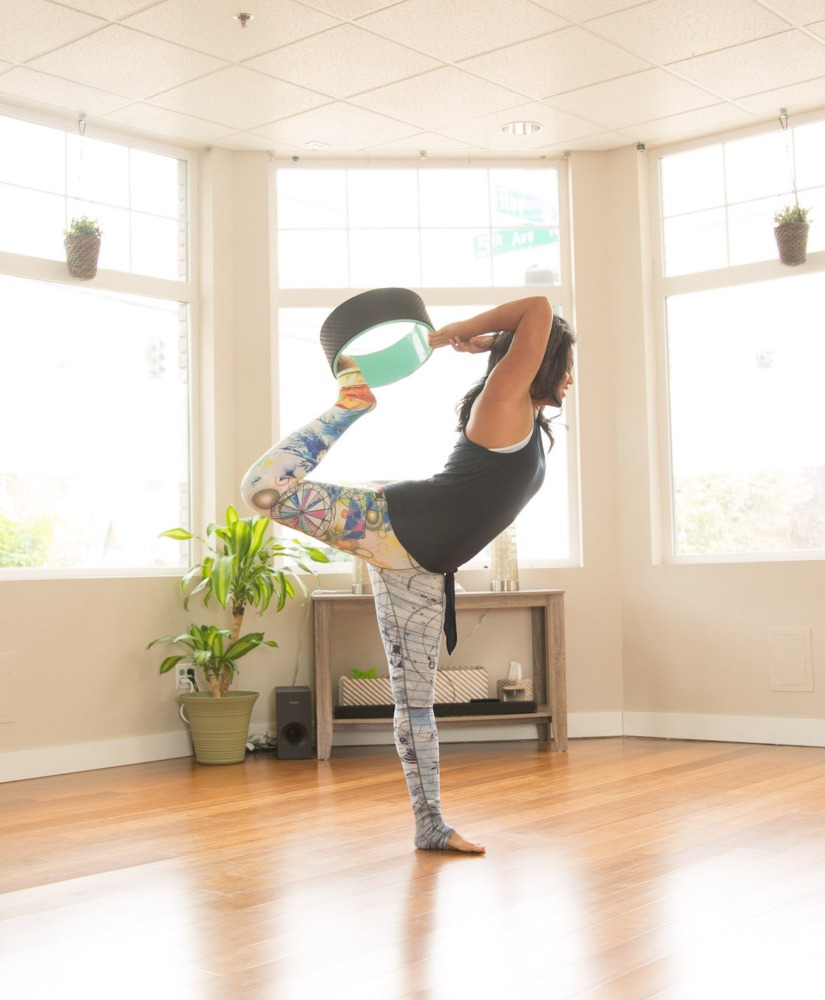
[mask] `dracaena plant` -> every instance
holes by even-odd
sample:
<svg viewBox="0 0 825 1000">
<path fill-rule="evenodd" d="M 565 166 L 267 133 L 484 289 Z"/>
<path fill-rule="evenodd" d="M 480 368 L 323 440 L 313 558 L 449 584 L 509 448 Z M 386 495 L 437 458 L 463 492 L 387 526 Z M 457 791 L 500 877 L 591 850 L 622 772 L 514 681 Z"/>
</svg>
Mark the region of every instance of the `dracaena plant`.
<svg viewBox="0 0 825 1000">
<path fill-rule="evenodd" d="M 328 563 L 328 557 L 312 543 L 299 540 L 281 540 L 270 534 L 270 518 L 259 515 L 241 518 L 233 506 L 228 506 L 225 525 L 208 524 L 205 539 L 179 527 L 163 532 L 161 536 L 180 541 L 197 540 L 208 553 L 185 573 L 180 584 L 187 611 L 192 599 L 198 596 L 207 607 L 212 597 L 232 614 L 229 631 L 193 625 L 187 634 L 153 641 L 181 642 L 190 648 L 189 657 L 197 667 L 207 662 L 217 665 L 217 669 L 204 670 L 213 694 L 218 697 L 225 697 L 235 672 L 234 660 L 262 644 L 273 646 L 278 644 L 263 638 L 263 633 L 240 634 L 246 609 L 251 606 L 260 616 L 271 606 L 279 612 L 295 594 L 297 586 L 305 595 L 306 589 L 297 573 L 316 573 L 313 563 Z M 170 670 L 181 658 L 169 657 L 161 666 L 161 673 Z M 224 637 L 229 639 L 230 646 L 224 651 L 222 645 Z M 193 657 L 200 653 L 200 662 Z"/>
<path fill-rule="evenodd" d="M 230 640 L 230 631 L 213 625 L 203 626 L 192 624 L 188 631 L 177 636 L 165 636 L 152 641 L 148 648 L 159 642 L 168 642 L 185 646 L 188 653 L 172 655 L 164 659 L 160 667 L 160 673 L 166 673 L 181 663 L 187 663 L 202 670 L 213 694 L 217 697 L 224 697 L 238 669 L 236 661 L 261 645 L 276 647 L 277 642 L 265 640 L 261 632 L 249 633 L 224 647 L 225 640 Z"/>
</svg>

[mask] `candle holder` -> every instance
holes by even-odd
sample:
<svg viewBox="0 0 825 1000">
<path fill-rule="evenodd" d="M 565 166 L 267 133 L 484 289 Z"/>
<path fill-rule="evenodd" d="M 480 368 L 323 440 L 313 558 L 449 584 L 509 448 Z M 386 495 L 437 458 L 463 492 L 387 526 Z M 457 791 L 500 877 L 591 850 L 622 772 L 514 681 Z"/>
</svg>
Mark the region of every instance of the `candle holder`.
<svg viewBox="0 0 825 1000">
<path fill-rule="evenodd" d="M 511 524 L 493 540 L 491 547 L 491 590 L 496 591 L 515 591 L 519 590 L 517 549 L 515 524 Z"/>
<path fill-rule="evenodd" d="M 366 561 L 357 557 L 353 557 L 352 562 L 352 594 L 366 594 L 370 593 L 370 581 Z"/>
</svg>

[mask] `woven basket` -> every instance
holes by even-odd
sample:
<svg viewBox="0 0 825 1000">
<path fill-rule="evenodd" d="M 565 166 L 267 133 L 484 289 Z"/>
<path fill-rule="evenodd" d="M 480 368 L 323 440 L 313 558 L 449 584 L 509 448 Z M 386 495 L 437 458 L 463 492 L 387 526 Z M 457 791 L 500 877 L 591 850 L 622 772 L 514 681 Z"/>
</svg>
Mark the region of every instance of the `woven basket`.
<svg viewBox="0 0 825 1000">
<path fill-rule="evenodd" d="M 780 257 L 780 262 L 785 265 L 794 266 L 804 264 L 806 260 L 807 243 L 809 227 L 809 223 L 798 222 L 784 224 L 774 228 L 774 232 Z"/>
<path fill-rule="evenodd" d="M 80 235 L 64 237 L 64 243 L 68 268 L 70 276 L 80 280 L 90 280 L 96 277 L 101 240 L 99 236 L 91 235 Z"/>
</svg>

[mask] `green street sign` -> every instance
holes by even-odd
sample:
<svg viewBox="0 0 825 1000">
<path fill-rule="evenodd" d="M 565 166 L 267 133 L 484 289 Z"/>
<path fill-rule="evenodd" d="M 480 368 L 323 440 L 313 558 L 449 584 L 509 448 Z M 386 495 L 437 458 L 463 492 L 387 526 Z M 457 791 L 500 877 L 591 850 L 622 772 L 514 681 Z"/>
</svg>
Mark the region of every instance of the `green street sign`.
<svg viewBox="0 0 825 1000">
<path fill-rule="evenodd" d="M 558 242 L 559 236 L 558 232 L 550 229 L 528 228 L 521 229 L 495 229 L 489 234 L 483 234 L 473 237 L 474 247 L 474 255 L 476 259 L 533 248 Z"/>
</svg>

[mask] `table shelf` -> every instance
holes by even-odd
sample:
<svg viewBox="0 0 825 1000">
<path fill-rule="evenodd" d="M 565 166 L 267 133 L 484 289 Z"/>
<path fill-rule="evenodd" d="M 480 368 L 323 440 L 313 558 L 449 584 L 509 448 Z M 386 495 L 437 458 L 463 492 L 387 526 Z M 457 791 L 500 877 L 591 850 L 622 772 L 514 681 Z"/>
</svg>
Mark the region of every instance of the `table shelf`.
<svg viewBox="0 0 825 1000">
<path fill-rule="evenodd" d="M 460 592 L 456 594 L 456 610 L 491 610 L 530 609 L 533 661 L 533 683 L 538 709 L 532 713 L 453 716 L 437 716 L 437 726 L 461 725 L 465 726 L 522 723 L 536 723 L 540 740 L 545 746 L 562 752 L 567 750 L 566 669 L 564 635 L 563 591 L 551 590 L 501 592 Z M 386 718 L 334 719 L 331 668 L 332 637 L 336 613 L 372 607 L 373 595 L 358 595 L 345 592 L 316 592 L 312 594 L 315 636 L 315 701 L 317 757 L 322 760 L 330 759 L 333 728 L 387 729 L 392 727 L 392 719 Z"/>
</svg>

